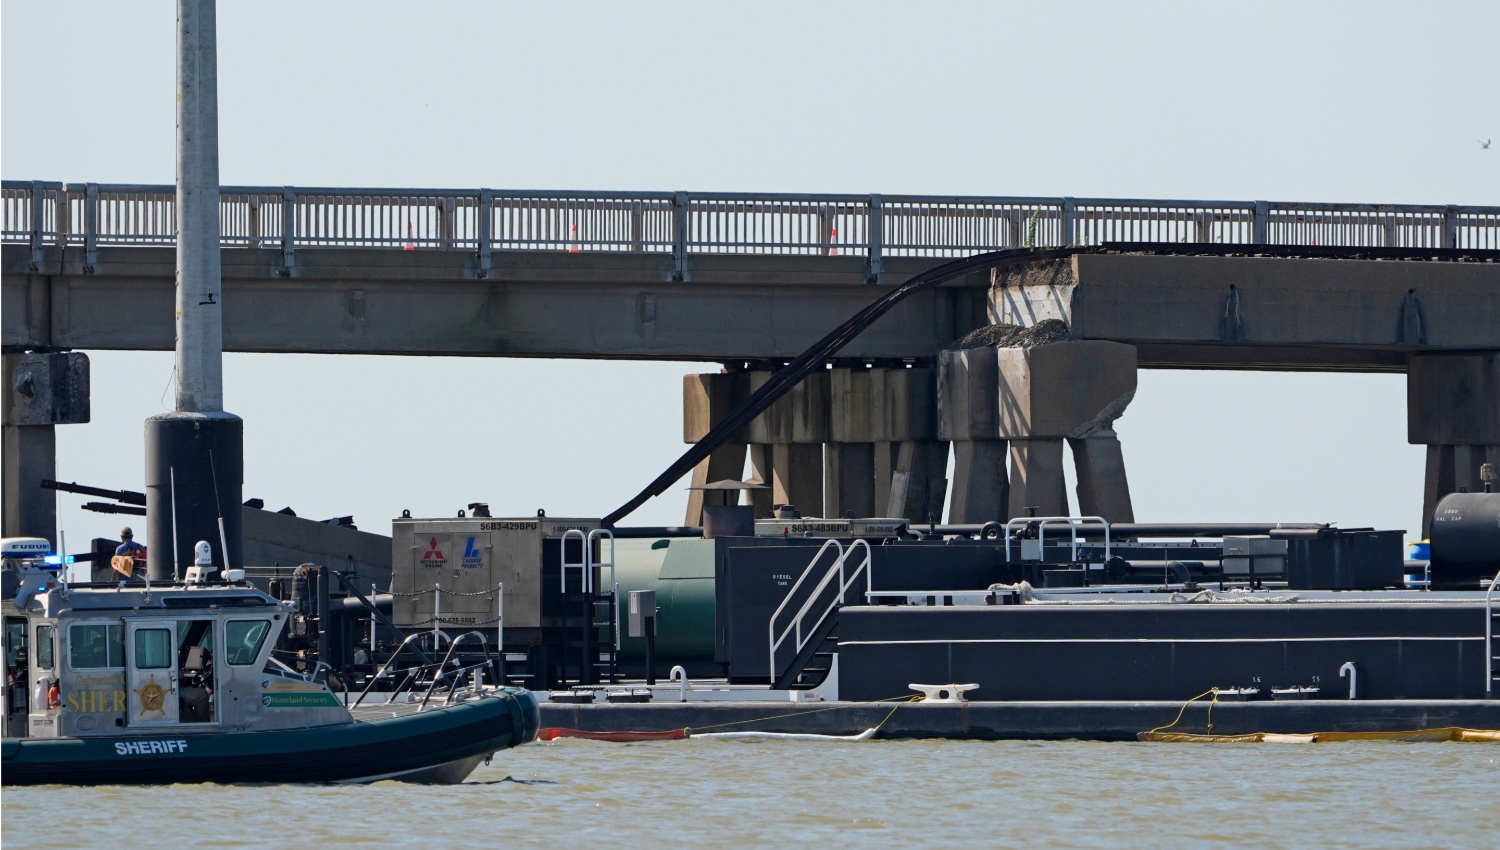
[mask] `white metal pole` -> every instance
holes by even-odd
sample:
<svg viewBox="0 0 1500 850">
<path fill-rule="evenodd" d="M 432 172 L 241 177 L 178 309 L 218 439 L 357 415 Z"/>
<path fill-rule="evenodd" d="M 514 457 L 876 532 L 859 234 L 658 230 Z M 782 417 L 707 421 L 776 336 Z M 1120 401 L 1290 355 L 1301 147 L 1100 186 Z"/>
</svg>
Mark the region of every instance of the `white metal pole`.
<svg viewBox="0 0 1500 850">
<path fill-rule="evenodd" d="M 219 213 L 219 158 L 217 107 L 216 0 L 177 0 L 177 110 L 176 202 L 177 246 L 176 329 L 177 411 L 214 414 L 223 410 L 222 375 L 222 294 Z"/>
<path fill-rule="evenodd" d="M 373 609 L 370 617 L 369 654 L 369 659 L 373 671 L 376 661 L 377 629 L 377 617 Z M 371 588 L 370 602 L 373 608 L 377 606 L 376 598 L 378 591 L 377 585 L 372 581 Z"/>
<path fill-rule="evenodd" d="M 503 635 L 504 583 L 499 582 L 497 592 L 497 620 L 496 624 L 497 636 L 497 643 L 496 641 L 497 652 L 501 657 L 502 665 L 504 661 Z"/>
<path fill-rule="evenodd" d="M 441 594 L 440 581 L 435 581 L 434 586 L 434 614 L 432 632 L 433 648 L 434 652 L 438 651 L 440 646 L 439 642 L 441 600 Z"/>
</svg>

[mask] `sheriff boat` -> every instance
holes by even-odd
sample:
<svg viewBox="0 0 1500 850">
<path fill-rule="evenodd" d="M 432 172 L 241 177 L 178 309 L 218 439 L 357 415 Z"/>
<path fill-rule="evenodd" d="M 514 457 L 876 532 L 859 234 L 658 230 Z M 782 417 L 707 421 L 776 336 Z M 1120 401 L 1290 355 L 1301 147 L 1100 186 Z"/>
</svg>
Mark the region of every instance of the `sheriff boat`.
<svg viewBox="0 0 1500 850">
<path fill-rule="evenodd" d="M 435 662 L 426 672 L 428 693 L 404 693 L 396 699 L 351 710 L 317 675 L 309 677 L 276 662 L 270 653 L 290 614 L 289 606 L 244 583 L 242 571 L 225 570 L 224 581 L 145 585 L 67 584 L 62 561 L 43 538 L 0 539 L 6 673 L 3 784 L 107 784 L 367 782 L 386 779 L 433 783 L 459 783 L 494 753 L 535 739 L 539 722 L 536 697 L 521 688 L 484 688 L 482 671 Z"/>
</svg>

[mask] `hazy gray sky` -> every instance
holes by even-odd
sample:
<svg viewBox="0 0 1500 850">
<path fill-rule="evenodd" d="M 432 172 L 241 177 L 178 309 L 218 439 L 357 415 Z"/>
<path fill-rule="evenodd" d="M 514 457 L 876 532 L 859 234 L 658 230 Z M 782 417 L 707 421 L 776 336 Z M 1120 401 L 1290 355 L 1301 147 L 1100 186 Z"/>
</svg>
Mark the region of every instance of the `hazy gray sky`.
<svg viewBox="0 0 1500 850">
<path fill-rule="evenodd" d="M 772 3 L 224 2 L 218 11 L 222 181 L 227 184 L 330 186 L 907 193 L 1494 204 L 1500 201 L 1500 150 L 1481 150 L 1478 141 L 1500 135 L 1494 62 L 1500 3 Z M 246 419 L 246 494 L 318 519 L 352 513 L 362 527 L 388 534 L 392 515 L 448 515 L 469 501 L 488 501 L 498 514 L 601 515 L 627 499 L 681 452 L 680 375 L 702 365 L 464 359 L 227 355 L 225 406 Z M 1149 371 L 1118 427 L 1141 520 L 1290 520 L 1418 529 L 1423 452 L 1406 444 L 1404 377 Z M 173 180 L 174 3 L 4 2 L 0 141 L 5 179 L 169 183 Z M 171 354 L 93 352 L 93 423 L 58 428 L 59 478 L 141 490 L 143 419 L 170 406 Z M 119 519 L 79 511 L 80 497 L 60 500 L 60 522 L 71 542 L 115 533 Z M 676 491 L 636 511 L 632 524 L 679 524 L 685 499 Z"/>
</svg>

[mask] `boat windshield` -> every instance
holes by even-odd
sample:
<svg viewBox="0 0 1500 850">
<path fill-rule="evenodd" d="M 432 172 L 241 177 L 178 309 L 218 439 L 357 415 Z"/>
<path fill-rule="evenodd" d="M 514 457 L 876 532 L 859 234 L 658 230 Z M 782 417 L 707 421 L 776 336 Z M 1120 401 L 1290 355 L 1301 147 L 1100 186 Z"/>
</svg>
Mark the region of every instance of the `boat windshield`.
<svg viewBox="0 0 1500 850">
<path fill-rule="evenodd" d="M 233 666 L 244 666 L 253 665 L 259 656 L 262 646 L 270 629 L 271 621 L 266 619 L 254 620 L 230 620 L 225 625 L 225 643 L 227 655 L 227 663 Z"/>
</svg>

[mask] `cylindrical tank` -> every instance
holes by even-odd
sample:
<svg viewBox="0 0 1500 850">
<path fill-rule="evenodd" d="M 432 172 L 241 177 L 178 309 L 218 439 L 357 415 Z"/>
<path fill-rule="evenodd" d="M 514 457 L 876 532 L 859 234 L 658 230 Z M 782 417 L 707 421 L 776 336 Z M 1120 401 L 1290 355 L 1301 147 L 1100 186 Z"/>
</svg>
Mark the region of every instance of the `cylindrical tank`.
<svg viewBox="0 0 1500 850">
<path fill-rule="evenodd" d="M 620 600 L 626 599 L 631 590 L 655 590 L 658 605 L 656 645 L 658 664 L 713 660 L 715 611 L 714 541 L 688 538 L 616 540 L 615 557 Z M 645 661 L 645 642 L 643 638 L 631 638 L 623 620 L 621 626 L 621 660 L 628 661 Z"/>
<path fill-rule="evenodd" d="M 1478 579 L 1488 579 L 1500 571 L 1500 493 L 1453 493 L 1444 497 L 1436 507 L 1431 525 L 1430 540 L 1431 577 L 1434 587 L 1473 587 Z"/>
<path fill-rule="evenodd" d="M 229 413 L 172 413 L 156 415 L 146 420 L 146 465 L 147 527 L 149 536 L 148 572 L 153 581 L 171 580 L 175 572 L 181 576 L 194 559 L 194 546 L 199 540 L 210 542 L 215 567 L 243 567 L 242 544 L 243 421 Z M 223 521 L 222 540 L 219 525 L 220 516 Z"/>
</svg>

